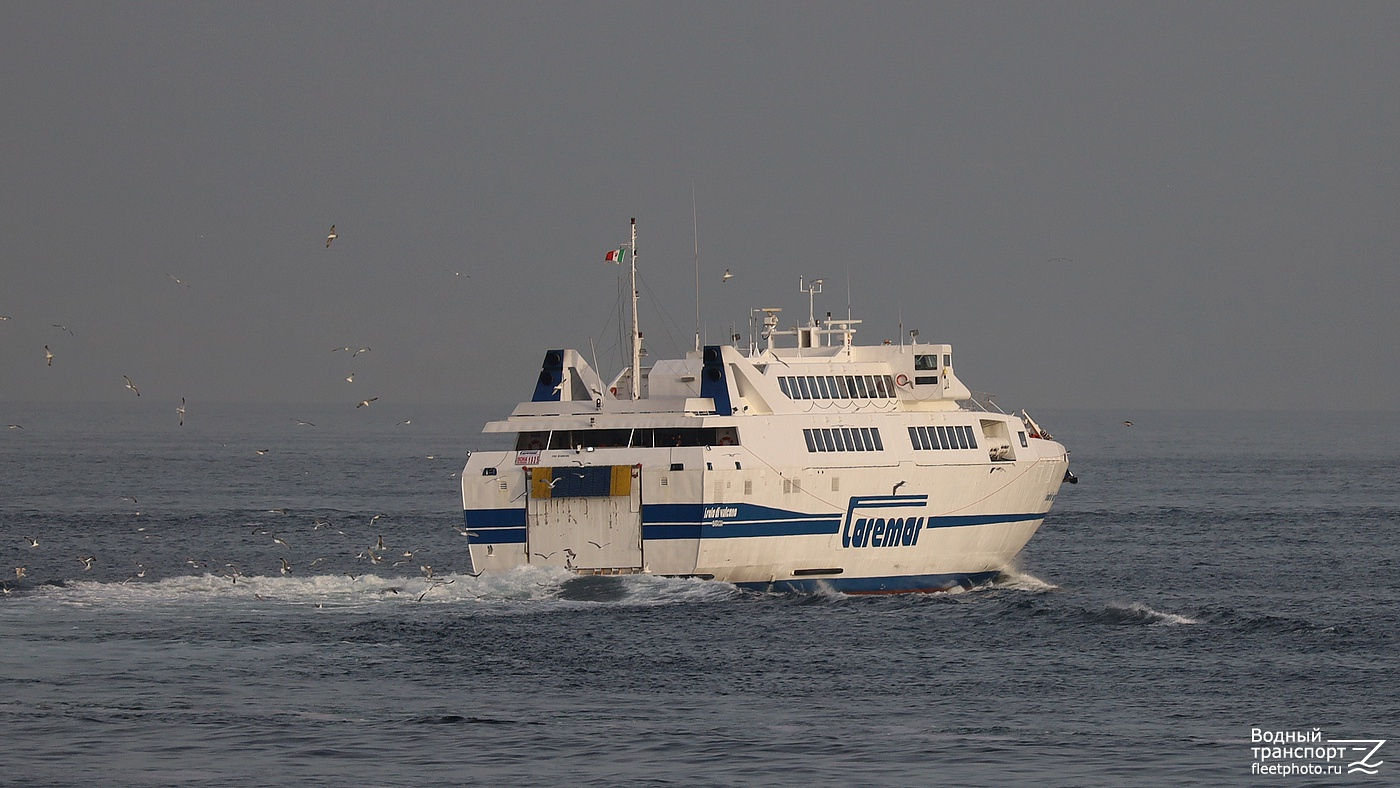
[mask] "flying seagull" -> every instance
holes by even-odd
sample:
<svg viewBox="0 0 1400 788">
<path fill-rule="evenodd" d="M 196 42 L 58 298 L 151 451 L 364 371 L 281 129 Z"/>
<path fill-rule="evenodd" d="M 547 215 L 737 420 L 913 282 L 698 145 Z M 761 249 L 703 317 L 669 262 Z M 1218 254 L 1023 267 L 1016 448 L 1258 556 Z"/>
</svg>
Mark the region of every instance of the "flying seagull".
<svg viewBox="0 0 1400 788">
<path fill-rule="evenodd" d="M 18 429 L 24 429 L 23 425 L 17 424 L 7 424 L 7 428 L 11 430 Z"/>
<path fill-rule="evenodd" d="M 358 356 L 359 354 L 371 351 L 372 349 L 368 347 L 362 347 L 352 353 L 352 357 Z"/>
<path fill-rule="evenodd" d="M 31 548 L 35 548 L 39 546 L 39 542 L 37 538 L 31 537 L 22 537 L 30 543 L 29 546 Z"/>
<path fill-rule="evenodd" d="M 52 324 L 53 326 L 65 331 L 71 335 L 69 336 L 74 336 L 74 333 L 69 328 L 64 325 L 58 324 Z"/>
<path fill-rule="evenodd" d="M 52 366 L 54 355 L 46 344 L 44 348 L 47 364 L 48 366 Z"/>
<path fill-rule="evenodd" d="M 351 374 L 344 379 L 347 383 L 348 382 L 354 383 L 354 375 L 356 374 L 352 372 Z"/>
<path fill-rule="evenodd" d="M 291 420 L 295 422 L 299 426 L 317 426 L 312 423 L 308 421 L 292 418 Z"/>
<path fill-rule="evenodd" d="M 722 283 L 726 282 L 734 276 L 727 267 L 722 277 Z"/>
<path fill-rule="evenodd" d="M 284 558 L 278 558 L 281 563 L 281 573 L 284 574 L 290 573 L 291 569 L 291 566 L 288 561 Z"/>
<path fill-rule="evenodd" d="M 332 225 L 326 239 L 326 248 L 329 248 L 332 242 L 338 237 L 336 232 L 335 225 Z"/>
<path fill-rule="evenodd" d="M 374 397 L 361 401 L 357 404 L 357 408 L 370 406 L 370 404 L 378 399 L 378 397 Z"/>
<path fill-rule="evenodd" d="M 123 375 L 125 382 L 125 386 L 134 392 L 139 398 L 140 392 L 128 376 Z"/>
<path fill-rule="evenodd" d="M 170 274 L 166 275 L 173 280 L 176 284 L 188 287 L 189 285 L 188 283 Z"/>
<path fill-rule="evenodd" d="M 183 427 L 186 410 L 185 406 L 186 402 L 185 398 L 181 397 L 181 404 L 176 409 L 179 419 L 179 425 Z"/>
<path fill-rule="evenodd" d="M 96 558 L 88 556 L 87 557 L 81 556 L 77 559 L 84 564 L 84 571 L 90 571 Z"/>
</svg>

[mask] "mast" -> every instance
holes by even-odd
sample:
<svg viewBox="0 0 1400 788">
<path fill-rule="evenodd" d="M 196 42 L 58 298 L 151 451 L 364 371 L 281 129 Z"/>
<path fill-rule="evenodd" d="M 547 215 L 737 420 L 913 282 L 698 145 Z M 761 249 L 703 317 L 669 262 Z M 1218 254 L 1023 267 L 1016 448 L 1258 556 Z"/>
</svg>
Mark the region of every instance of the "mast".
<svg viewBox="0 0 1400 788">
<path fill-rule="evenodd" d="M 696 206 L 695 189 L 694 181 L 692 179 L 692 196 L 693 222 L 695 246 L 695 260 L 694 264 L 695 274 L 696 311 L 695 320 L 695 351 L 699 352 L 701 348 L 700 305 L 700 274 L 698 244 L 698 210 Z"/>
<path fill-rule="evenodd" d="M 630 268 L 632 292 L 631 297 L 632 326 L 631 357 L 631 400 L 640 400 L 640 372 L 641 334 L 639 328 L 638 305 L 638 295 L 636 277 L 637 268 L 636 263 L 636 220 L 634 216 L 631 220 L 631 264 Z"/>
</svg>

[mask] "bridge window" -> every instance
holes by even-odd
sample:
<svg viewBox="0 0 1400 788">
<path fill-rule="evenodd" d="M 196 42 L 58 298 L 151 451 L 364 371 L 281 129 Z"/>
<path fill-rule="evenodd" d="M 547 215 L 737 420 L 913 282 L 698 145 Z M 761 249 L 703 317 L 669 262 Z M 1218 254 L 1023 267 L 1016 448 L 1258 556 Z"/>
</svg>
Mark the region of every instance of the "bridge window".
<svg viewBox="0 0 1400 788">
<path fill-rule="evenodd" d="M 793 400 L 815 399 L 860 399 L 893 398 L 897 396 L 893 377 L 888 375 L 815 375 L 811 376 L 779 376 L 776 381 L 784 395 Z M 916 382 L 923 383 L 931 381 L 926 378 L 918 378 Z"/>
<path fill-rule="evenodd" d="M 935 353 L 928 355 L 915 355 L 914 371 L 936 371 L 938 368 L 938 357 Z"/>
<path fill-rule="evenodd" d="M 549 436 L 549 431 L 534 431 L 530 432 L 518 432 L 515 451 L 540 450 L 544 449 L 548 446 Z"/>
</svg>

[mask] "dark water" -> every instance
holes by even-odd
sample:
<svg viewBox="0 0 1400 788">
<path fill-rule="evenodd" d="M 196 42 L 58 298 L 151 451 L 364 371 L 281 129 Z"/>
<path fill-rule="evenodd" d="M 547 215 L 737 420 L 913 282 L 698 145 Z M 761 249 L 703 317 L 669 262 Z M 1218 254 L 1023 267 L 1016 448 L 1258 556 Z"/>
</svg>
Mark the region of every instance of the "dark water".
<svg viewBox="0 0 1400 788">
<path fill-rule="evenodd" d="M 470 578 L 456 485 L 466 449 L 486 447 L 477 415 L 441 409 L 363 412 L 264 407 L 205 409 L 177 428 L 172 413 L 146 406 L 8 406 L 3 419 L 26 427 L 0 432 L 0 557 L 9 593 L 0 598 L 0 755 L 6 783 L 162 785 L 234 780 L 256 785 L 855 785 L 1394 784 L 1400 774 L 1397 607 L 1400 602 L 1400 419 L 1395 416 L 1161 413 L 1114 414 L 1036 413 L 1069 448 L 1081 485 L 1067 487 L 1015 571 L 993 585 L 958 594 L 885 598 L 761 595 L 715 583 L 647 578 L 572 579 L 542 571 Z M 1377 776 L 1254 777 L 1250 729 L 1312 731 L 1331 739 L 1386 739 Z M 383 538 L 382 563 L 356 558 Z"/>
</svg>

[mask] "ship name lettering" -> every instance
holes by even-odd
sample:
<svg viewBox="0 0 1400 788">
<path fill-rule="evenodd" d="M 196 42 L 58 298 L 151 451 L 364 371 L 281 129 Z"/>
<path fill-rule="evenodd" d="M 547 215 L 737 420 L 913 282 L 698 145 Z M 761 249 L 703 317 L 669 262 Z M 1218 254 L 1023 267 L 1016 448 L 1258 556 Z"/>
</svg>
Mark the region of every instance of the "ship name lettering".
<svg viewBox="0 0 1400 788">
<path fill-rule="evenodd" d="M 926 517 L 884 518 L 862 518 L 847 519 L 842 531 L 842 547 L 881 547 L 916 546 L 919 535 L 924 528 L 926 521 Z"/>
</svg>

